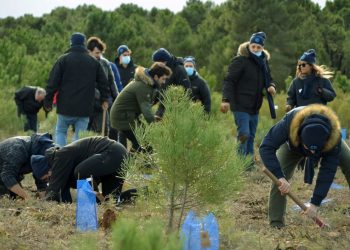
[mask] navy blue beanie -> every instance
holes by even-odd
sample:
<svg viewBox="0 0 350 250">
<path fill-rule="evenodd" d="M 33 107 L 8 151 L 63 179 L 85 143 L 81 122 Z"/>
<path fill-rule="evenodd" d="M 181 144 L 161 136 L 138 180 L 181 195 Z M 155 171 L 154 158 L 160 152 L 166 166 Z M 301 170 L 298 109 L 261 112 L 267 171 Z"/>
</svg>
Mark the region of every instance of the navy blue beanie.
<svg viewBox="0 0 350 250">
<path fill-rule="evenodd" d="M 48 173 L 49 169 L 49 165 L 47 160 L 45 156 L 41 155 L 32 155 L 31 158 L 31 165 L 33 172 L 34 176 L 39 179 L 43 178 L 42 177 Z"/>
<path fill-rule="evenodd" d="M 172 56 L 167 50 L 163 48 L 160 48 L 154 52 L 152 56 L 152 60 L 155 62 L 167 62 L 171 60 Z"/>
<path fill-rule="evenodd" d="M 130 51 L 127 45 L 120 45 L 117 50 L 117 57 L 120 57 L 124 52 L 129 51 L 130 53 Z"/>
<path fill-rule="evenodd" d="M 266 38 L 266 34 L 263 32 L 259 32 L 252 34 L 252 35 L 250 39 L 250 44 L 254 43 L 259 44 L 262 46 L 264 46 L 264 43 Z"/>
<path fill-rule="evenodd" d="M 70 40 L 71 42 L 70 46 L 85 46 L 85 42 L 86 38 L 84 34 L 77 32 L 75 33 L 73 33 Z"/>
<path fill-rule="evenodd" d="M 184 63 L 189 62 L 193 63 L 194 67 L 196 63 L 195 62 L 195 58 L 192 56 L 188 56 L 184 58 Z"/>
<path fill-rule="evenodd" d="M 315 64 L 316 62 L 316 51 L 313 49 L 309 49 L 308 51 L 304 52 L 302 56 L 301 56 L 299 60 L 302 61 L 304 61 L 310 64 Z"/>
<path fill-rule="evenodd" d="M 301 143 L 305 145 L 310 150 L 314 150 L 320 152 L 324 147 L 331 133 L 331 126 L 329 121 L 326 117 L 322 117 L 319 115 L 312 115 L 309 117 L 305 118 L 300 128 L 300 135 Z"/>
</svg>

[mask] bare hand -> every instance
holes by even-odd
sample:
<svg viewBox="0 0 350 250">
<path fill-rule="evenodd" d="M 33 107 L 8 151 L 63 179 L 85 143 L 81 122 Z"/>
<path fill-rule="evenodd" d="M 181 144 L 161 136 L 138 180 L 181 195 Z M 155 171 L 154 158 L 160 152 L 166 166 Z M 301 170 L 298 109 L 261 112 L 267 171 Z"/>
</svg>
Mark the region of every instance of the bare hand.
<svg viewBox="0 0 350 250">
<path fill-rule="evenodd" d="M 267 90 L 273 97 L 276 93 L 276 90 L 274 86 L 270 86 Z"/>
<path fill-rule="evenodd" d="M 154 118 L 156 122 L 158 122 L 162 120 L 162 117 L 158 116 L 159 115 L 154 115 Z"/>
<path fill-rule="evenodd" d="M 307 216 L 312 219 L 318 218 L 317 217 L 318 211 L 318 207 L 310 203 L 310 204 L 309 208 L 308 206 L 306 210 L 302 212 L 302 214 Z"/>
<path fill-rule="evenodd" d="M 281 193 L 281 195 L 285 195 L 290 192 L 291 188 L 289 183 L 288 182 L 285 178 L 281 178 L 279 179 L 280 183 L 279 187 L 278 187 Z"/>
<path fill-rule="evenodd" d="M 285 110 L 287 112 L 289 112 L 292 108 L 292 106 L 290 105 L 286 105 Z"/>
<path fill-rule="evenodd" d="M 230 107 L 230 104 L 227 102 L 222 102 L 220 107 L 220 111 L 223 113 L 227 113 Z"/>
<path fill-rule="evenodd" d="M 105 100 L 102 104 L 103 111 L 104 110 L 108 110 L 109 106 L 108 102 L 106 101 Z"/>
</svg>

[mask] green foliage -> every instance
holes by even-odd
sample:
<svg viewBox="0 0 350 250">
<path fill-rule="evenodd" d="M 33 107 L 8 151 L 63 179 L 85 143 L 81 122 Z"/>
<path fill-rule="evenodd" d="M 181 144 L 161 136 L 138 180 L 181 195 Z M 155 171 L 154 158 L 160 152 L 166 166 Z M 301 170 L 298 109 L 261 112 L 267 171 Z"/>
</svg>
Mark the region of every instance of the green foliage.
<svg viewBox="0 0 350 250">
<path fill-rule="evenodd" d="M 140 250 L 138 249 L 147 250 L 177 250 L 181 249 L 181 243 L 177 234 L 172 234 L 166 235 L 164 231 L 164 227 L 157 219 L 147 221 L 142 225 L 140 225 L 139 221 L 128 219 L 121 219 L 113 226 L 112 239 L 112 249 L 117 250 Z"/>
<path fill-rule="evenodd" d="M 238 155 L 234 141 L 228 140 L 229 132 L 222 123 L 217 122 L 218 117 L 213 115 L 209 117 L 203 112 L 202 106 L 198 103 L 193 103 L 182 88 L 172 87 L 166 92 L 164 103 L 167 111 L 161 123 L 145 124 L 143 128 L 138 128 L 137 135 L 142 145 L 148 145 L 152 147 L 154 152 L 152 165 L 156 165 L 153 182 L 147 184 L 151 186 L 155 181 L 159 186 L 158 190 L 167 196 L 170 217 L 168 226 L 172 229 L 174 212 L 175 208 L 182 208 L 178 222 L 179 227 L 184 209 L 206 204 L 218 204 L 234 196 L 236 191 L 241 185 L 241 179 L 240 174 L 247 163 L 247 159 L 243 159 Z M 143 168 L 139 164 L 144 164 L 144 155 L 136 155 L 137 160 L 132 162 L 128 168 Z"/>
<path fill-rule="evenodd" d="M 284 89 L 284 79 L 289 75 L 294 75 L 296 62 L 304 50 L 316 48 L 318 63 L 327 65 L 350 78 L 350 38 L 349 33 L 350 7 L 347 0 L 335 0 L 328 3 L 323 10 L 311 0 L 290 1 L 270 0 L 229 0 L 218 6 L 209 1 L 189 0 L 181 12 L 175 14 L 168 10 L 160 10 L 155 8 L 150 11 L 141 8 L 134 4 L 123 4 L 113 11 L 104 11 L 92 5 L 83 5 L 73 9 L 60 7 L 41 17 L 25 15 L 16 19 L 10 17 L 0 20 L 0 86 L 9 85 L 36 85 L 45 86 L 51 68 L 56 59 L 69 48 L 69 38 L 72 32 L 79 31 L 89 36 L 100 36 L 108 45 L 105 56 L 113 62 L 117 47 L 122 44 L 127 44 L 133 52 L 134 63 L 148 67 L 151 63 L 150 58 L 153 51 L 161 46 L 168 49 L 175 55 L 181 57 L 191 54 L 196 57 L 198 65 L 205 71 L 213 90 L 221 90 L 227 67 L 232 57 L 236 55 L 239 44 L 248 40 L 252 33 L 261 30 L 266 31 L 267 37 L 265 48 L 271 53 L 270 67 L 278 89 Z"/>
</svg>

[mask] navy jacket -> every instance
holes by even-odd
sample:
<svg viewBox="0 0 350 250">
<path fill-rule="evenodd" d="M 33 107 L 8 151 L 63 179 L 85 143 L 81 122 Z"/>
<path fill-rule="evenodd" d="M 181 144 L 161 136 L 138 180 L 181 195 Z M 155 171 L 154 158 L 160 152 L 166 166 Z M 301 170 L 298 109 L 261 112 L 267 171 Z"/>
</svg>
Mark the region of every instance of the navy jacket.
<svg viewBox="0 0 350 250">
<path fill-rule="evenodd" d="M 210 91 L 208 85 L 204 79 L 196 72 L 191 76 L 189 77 L 191 82 L 191 94 L 192 100 L 196 101 L 200 100 L 203 106 L 204 106 L 204 109 L 208 114 L 211 110 L 211 98 Z"/>
<path fill-rule="evenodd" d="M 287 93 L 288 95 L 287 100 L 287 104 L 293 107 L 306 106 L 310 104 L 318 103 L 326 105 L 328 101 L 329 102 L 333 100 L 337 96 L 329 80 L 325 78 L 315 77 L 314 82 L 310 82 L 311 86 L 310 95 L 308 98 L 303 98 L 303 93 L 305 90 L 305 86 L 306 80 L 299 78 L 295 78 L 292 82 Z"/>
<path fill-rule="evenodd" d="M 332 127 L 332 131 L 330 136 L 324 147 L 320 156 L 321 160 L 321 164 L 316 182 L 316 184 L 311 202 L 315 205 L 319 206 L 322 200 L 326 197 L 335 175 L 339 163 L 340 147 L 340 126 L 339 121 L 335 114 L 330 109 L 323 105 L 316 104 L 297 108 L 287 113 L 284 118 L 272 127 L 263 140 L 262 144 L 260 146 L 260 155 L 262 160 L 265 165 L 277 178 L 281 178 L 285 177 L 280 165 L 284 162 L 279 162 L 276 153 L 282 144 L 287 143 L 289 147 L 290 151 L 298 152 L 302 155 L 307 156 L 302 148 L 303 146 L 300 140 L 299 134 L 299 128 L 305 118 L 312 114 L 321 114 L 325 116 L 330 120 Z"/>
</svg>

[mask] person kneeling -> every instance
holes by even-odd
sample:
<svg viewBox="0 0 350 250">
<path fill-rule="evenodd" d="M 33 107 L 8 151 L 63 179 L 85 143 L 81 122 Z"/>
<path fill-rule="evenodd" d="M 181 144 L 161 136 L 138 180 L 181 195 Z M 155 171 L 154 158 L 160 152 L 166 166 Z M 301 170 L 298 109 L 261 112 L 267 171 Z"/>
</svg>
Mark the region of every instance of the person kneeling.
<svg viewBox="0 0 350 250">
<path fill-rule="evenodd" d="M 67 202 L 72 202 L 70 191 L 70 187 L 76 188 L 76 181 L 80 179 L 85 179 L 93 176 L 95 191 L 98 184 L 102 182 L 102 195 L 105 196 L 111 195 L 118 200 L 121 193 L 124 180 L 121 176 L 122 174 L 122 165 L 124 160 L 127 156 L 127 151 L 124 146 L 117 142 L 106 137 L 95 136 L 81 139 L 76 141 L 61 148 L 52 147 L 45 151 L 45 156 L 32 157 L 32 165 L 34 175 L 42 180 L 48 180 L 49 185 L 44 199 Z"/>
</svg>

